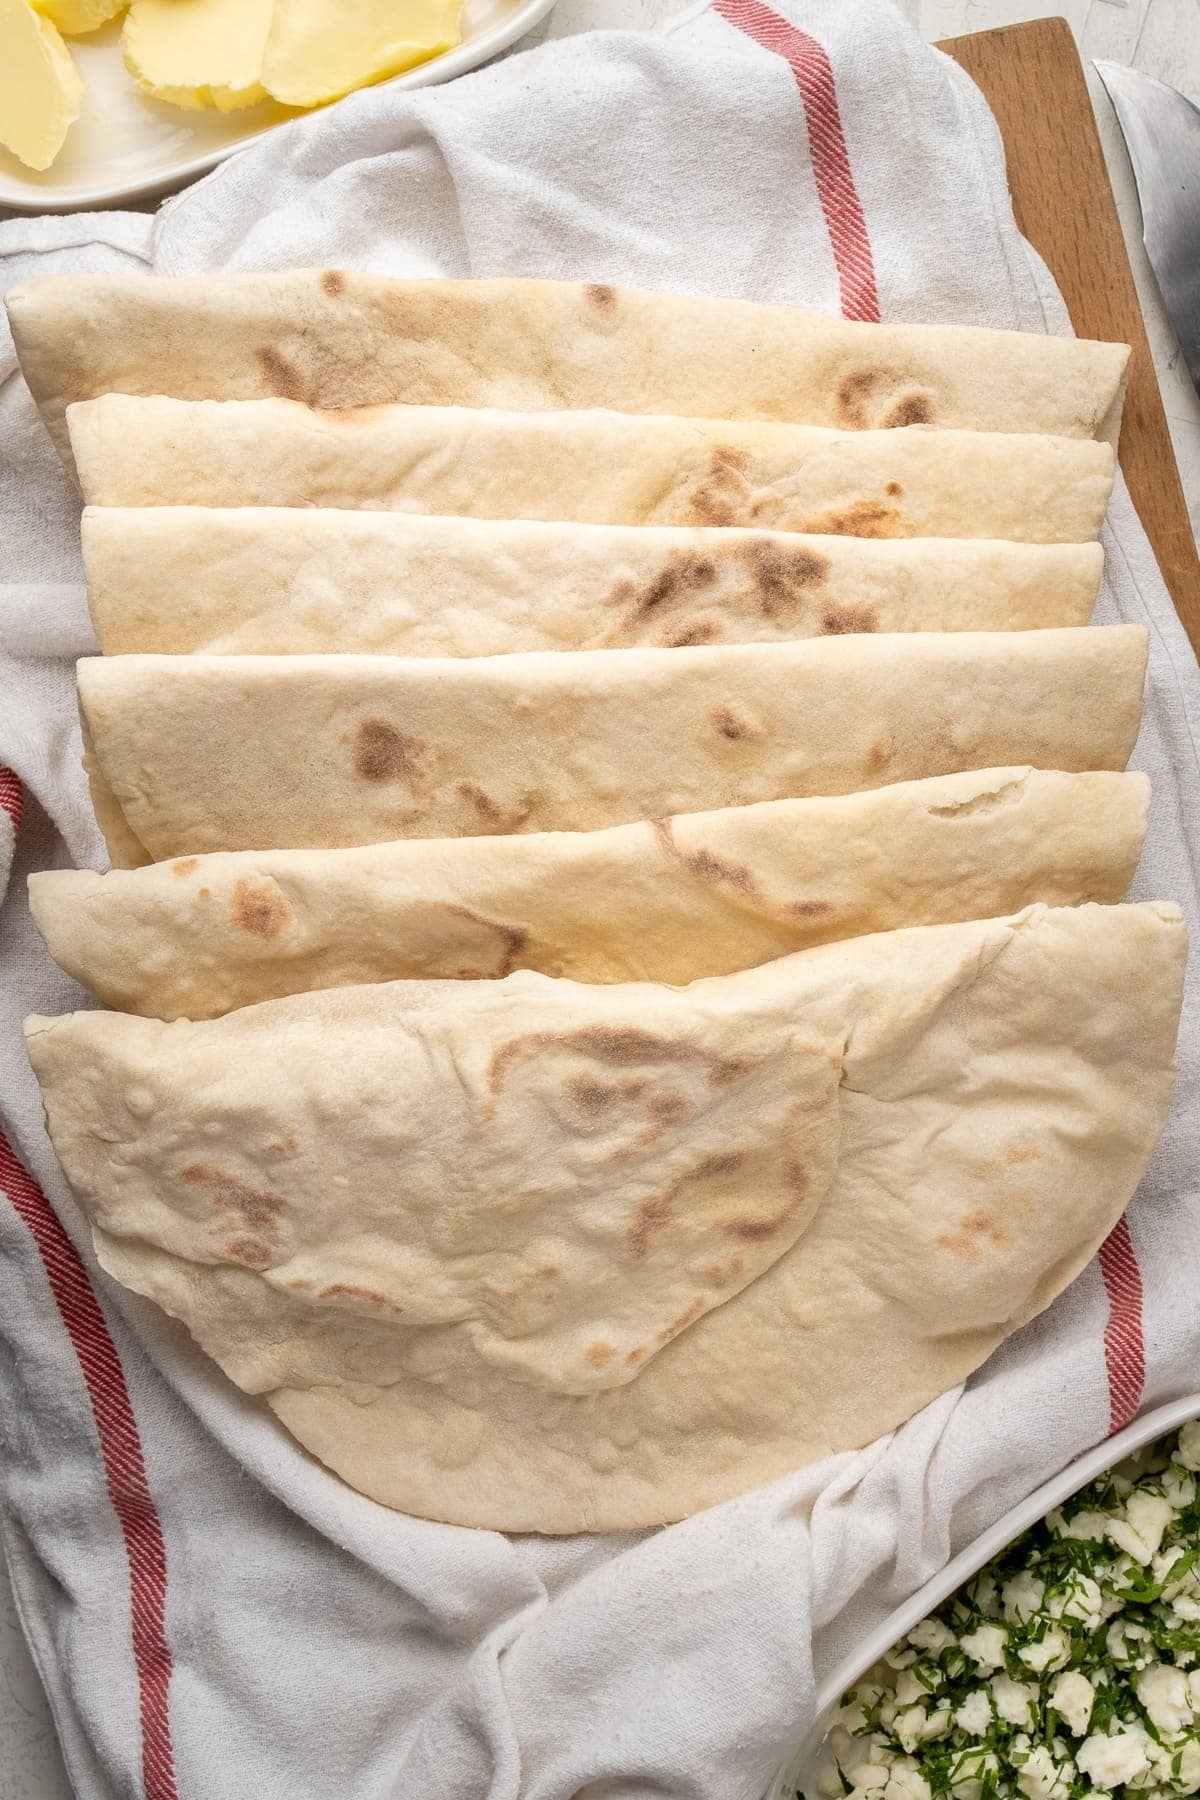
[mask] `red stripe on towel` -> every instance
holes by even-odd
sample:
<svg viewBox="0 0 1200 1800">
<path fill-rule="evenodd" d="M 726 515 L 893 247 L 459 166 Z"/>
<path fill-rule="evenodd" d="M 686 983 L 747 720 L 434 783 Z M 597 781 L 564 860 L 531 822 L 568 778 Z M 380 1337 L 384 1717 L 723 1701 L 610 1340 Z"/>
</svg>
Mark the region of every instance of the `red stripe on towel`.
<svg viewBox="0 0 1200 1800">
<path fill-rule="evenodd" d="M 1109 1316 L 1103 1337 L 1110 1398 L 1110 1431 L 1117 1432 L 1136 1417 L 1141 1404 L 1145 1374 L 1145 1356 L 1143 1330 L 1143 1284 L 1127 1221 L 1123 1216 L 1100 1248 L 1099 1259 L 1109 1303 Z"/>
<path fill-rule="evenodd" d="M 839 278 L 842 313 L 849 320 L 879 322 L 880 314 L 872 251 L 863 210 L 854 182 L 841 121 L 832 66 L 825 48 L 814 38 L 789 23 L 760 0 L 715 0 L 715 9 L 730 25 L 787 61 L 802 96 L 807 123 L 814 176 Z"/>
<path fill-rule="evenodd" d="M 6 766 L 0 765 L 0 810 L 9 818 L 14 834 L 19 831 L 23 812 L 23 790 L 19 779 L 13 771 Z"/>
<path fill-rule="evenodd" d="M 130 1576 L 132 1645 L 139 1687 L 144 1800 L 178 1800 L 168 1701 L 173 1662 L 164 1631 L 168 1568 L 161 1523 L 149 1490 L 139 1433 L 120 1359 L 83 1263 L 46 1198 L 14 1154 L 6 1138 L 0 1132 L 0 1186 L 32 1235 L 59 1313 L 82 1371 L 97 1431 L 108 1492 L 123 1535 Z M 0 803 L 11 818 L 14 809 L 0 784 Z"/>
</svg>

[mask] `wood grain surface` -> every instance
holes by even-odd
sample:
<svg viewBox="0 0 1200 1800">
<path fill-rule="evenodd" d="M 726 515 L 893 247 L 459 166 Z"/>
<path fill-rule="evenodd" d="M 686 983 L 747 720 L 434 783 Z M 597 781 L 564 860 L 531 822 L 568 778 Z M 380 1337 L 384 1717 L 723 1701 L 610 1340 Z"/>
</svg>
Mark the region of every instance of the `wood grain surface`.
<svg viewBox="0 0 1200 1800">
<path fill-rule="evenodd" d="M 1050 18 L 942 41 L 940 46 L 971 76 L 988 100 L 1005 143 L 1009 182 L 1018 226 L 1048 264 L 1065 298 L 1075 330 L 1081 336 L 1127 342 L 1133 351 L 1118 454 L 1131 494 L 1193 648 L 1200 654 L 1200 565 L 1126 250 L 1079 56 L 1065 19 Z"/>
</svg>

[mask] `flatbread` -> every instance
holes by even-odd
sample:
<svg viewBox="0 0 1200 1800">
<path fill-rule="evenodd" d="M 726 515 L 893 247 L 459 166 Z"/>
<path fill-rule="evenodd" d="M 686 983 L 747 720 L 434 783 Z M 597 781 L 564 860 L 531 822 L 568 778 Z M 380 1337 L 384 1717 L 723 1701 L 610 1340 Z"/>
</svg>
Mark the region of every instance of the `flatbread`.
<svg viewBox="0 0 1200 1800">
<path fill-rule="evenodd" d="M 176 1315 L 243 1390 L 262 1395 L 298 1440 L 356 1488 L 391 1507 L 465 1525 L 550 1533 L 639 1528 L 675 1519 L 886 1431 L 960 1380 L 1075 1277 L 1122 1213 L 1166 1117 L 1186 946 L 1178 908 L 1150 905 L 1029 911 L 1010 919 L 919 928 L 851 940 L 691 987 L 589 987 L 522 972 L 502 982 L 394 984 L 309 994 L 190 1024 L 91 1012 L 28 1022 L 28 1042 L 55 1147 L 112 1276 Z"/>
<path fill-rule="evenodd" d="M 68 424 L 84 499 L 105 506 L 311 506 L 607 524 L 742 527 L 865 537 L 978 537 L 1043 542 L 1083 542 L 1097 537 L 1111 490 L 1115 460 L 1110 445 L 1086 439 L 915 428 L 852 432 L 769 422 L 637 415 L 612 411 L 515 412 L 492 409 L 392 405 L 328 413 L 282 399 L 240 402 L 109 395 L 69 408 Z"/>
<path fill-rule="evenodd" d="M 1052 772 L 1009 767 L 906 782 L 845 797 L 763 803 L 587 832 L 412 841 L 345 849 L 218 853 L 107 874 L 63 869 L 29 877 L 34 917 L 56 962 L 113 1009 L 168 1019 L 213 1017 L 234 1008 L 301 991 L 400 979 L 503 977 L 519 966 L 587 982 L 654 980 L 681 986 L 702 976 L 733 972 L 815 944 L 908 925 L 995 916 L 1037 900 L 1053 904 L 1120 900 L 1128 888 L 1144 837 L 1150 783 L 1143 774 Z"/>
<path fill-rule="evenodd" d="M 79 694 L 96 809 L 116 866 L 219 850 L 330 847 L 395 840 L 580 829 L 771 799 L 845 793 L 931 775 L 1017 763 L 1068 771 L 1124 767 L 1137 732 L 1147 647 L 1145 628 L 1127 626 L 1022 632 L 861 635 L 772 644 L 533 653 L 463 659 L 346 655 L 87 658 L 78 665 Z"/>
<path fill-rule="evenodd" d="M 778 419 L 852 429 L 926 425 L 1116 439 L 1128 354 L 1127 346 L 954 325 L 860 324 L 791 307 L 572 283 L 519 280 L 400 280 L 359 272 L 310 269 L 210 277 L 171 278 L 109 274 L 42 277 L 8 291 L 8 313 L 22 370 L 64 457 L 69 454 L 62 415 L 66 404 L 113 391 L 194 399 L 282 397 L 325 408 L 396 402 L 535 410 L 605 406 L 625 412 Z"/>
<path fill-rule="evenodd" d="M 103 652 L 291 654 L 335 651 L 467 657 L 529 651 L 779 640 L 860 631 L 1001 630 L 1084 624 L 1095 602 L 1104 560 L 1099 544 L 1037 545 L 931 539 L 893 542 L 749 532 L 486 521 L 313 509 L 91 508 L 83 516 L 83 544 L 91 615 Z"/>
</svg>

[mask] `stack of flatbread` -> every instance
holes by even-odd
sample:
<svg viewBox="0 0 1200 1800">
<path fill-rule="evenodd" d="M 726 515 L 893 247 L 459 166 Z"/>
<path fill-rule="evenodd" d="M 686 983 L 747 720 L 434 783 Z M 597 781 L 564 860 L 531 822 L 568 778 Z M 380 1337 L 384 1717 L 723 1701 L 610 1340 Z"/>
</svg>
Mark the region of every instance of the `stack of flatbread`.
<svg viewBox="0 0 1200 1800">
<path fill-rule="evenodd" d="M 180 1318 L 237 1385 L 264 1398 L 305 1448 L 385 1504 L 461 1524 L 556 1533 L 667 1522 L 892 1427 L 967 1374 L 1076 1276 L 1126 1205 L 1166 1116 L 1185 941 L 1174 905 L 1122 905 L 1146 829 L 1147 781 L 1124 771 L 1139 725 L 1146 646 L 1140 627 L 1091 628 L 1127 351 L 1119 346 L 947 327 L 857 325 L 781 307 L 542 282 L 399 281 L 329 270 L 209 279 L 51 278 L 9 295 L 23 370 L 81 486 L 88 595 L 102 654 L 78 667 L 87 769 L 114 869 L 37 875 L 30 897 L 52 955 L 111 1009 L 28 1024 L 53 1139 L 110 1274 Z"/>
</svg>

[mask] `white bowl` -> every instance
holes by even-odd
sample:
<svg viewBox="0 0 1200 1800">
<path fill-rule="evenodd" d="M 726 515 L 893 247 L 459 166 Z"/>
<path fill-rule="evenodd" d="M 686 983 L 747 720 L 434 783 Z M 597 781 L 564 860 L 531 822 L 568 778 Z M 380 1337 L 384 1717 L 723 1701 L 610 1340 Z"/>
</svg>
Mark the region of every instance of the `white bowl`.
<svg viewBox="0 0 1200 1800">
<path fill-rule="evenodd" d="M 1193 1393 L 1158 1407 L 1080 1457 L 1001 1518 L 899 1608 L 835 1670 L 817 1692 L 814 1723 L 772 1785 L 764 1800 L 793 1800 L 797 1787 L 807 1782 L 811 1788 L 815 1762 L 842 1694 L 856 1683 L 916 1624 L 927 1617 L 1012 1541 L 1087 1484 L 1157 1438 L 1200 1415 L 1200 1393 Z"/>
</svg>

